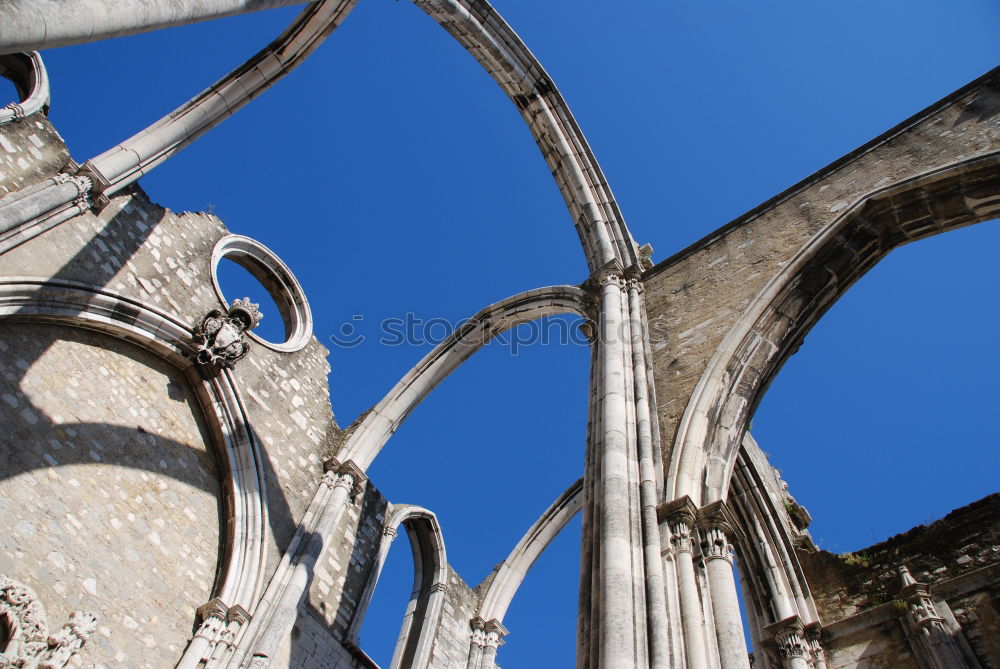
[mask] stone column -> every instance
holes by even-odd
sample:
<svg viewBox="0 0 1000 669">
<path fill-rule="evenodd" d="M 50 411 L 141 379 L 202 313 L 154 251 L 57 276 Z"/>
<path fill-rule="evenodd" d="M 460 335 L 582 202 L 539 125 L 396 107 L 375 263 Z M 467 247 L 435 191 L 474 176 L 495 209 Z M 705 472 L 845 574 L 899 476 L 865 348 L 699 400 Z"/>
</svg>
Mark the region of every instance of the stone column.
<svg viewBox="0 0 1000 669">
<path fill-rule="evenodd" d="M 773 635 L 784 669 L 810 669 L 808 644 L 804 636 L 802 622 L 796 614 L 766 627 L 766 631 Z"/>
<path fill-rule="evenodd" d="M 636 276 L 627 280 L 634 393 L 636 438 L 638 457 L 640 502 L 641 506 L 641 527 L 643 542 L 643 562 L 645 577 L 646 614 L 649 628 L 648 642 L 651 669 L 668 669 L 670 656 L 665 586 L 661 558 L 661 549 L 656 510 L 658 498 L 653 449 L 652 425 L 644 341 L 645 331 L 644 325 L 645 315 L 642 300 L 642 283 Z"/>
<path fill-rule="evenodd" d="M 4 3 L 5 17 L 0 26 L 0 53 L 27 51 L 89 42 L 216 18 L 287 5 L 301 4 L 303 0 L 181 0 L 164 1 L 148 0 L 64 0 L 54 3 L 31 0 L 9 0 Z"/>
<path fill-rule="evenodd" d="M 595 481 L 596 503 L 600 517 L 596 539 L 600 566 L 598 635 L 599 667 L 611 669 L 636 666 L 638 657 L 644 656 L 645 648 L 638 655 L 635 645 L 635 630 L 645 625 L 644 611 L 638 610 L 632 591 L 636 579 L 642 576 L 633 572 L 633 552 L 639 549 L 632 538 L 641 536 L 637 528 L 631 527 L 630 488 L 635 482 L 631 480 L 629 463 L 628 418 L 626 383 L 625 334 L 628 324 L 623 322 L 623 283 L 620 266 L 612 262 L 595 276 L 601 290 L 598 354 L 600 358 L 601 380 L 599 385 L 601 430 L 597 436 L 598 442 L 599 480 Z"/>
<path fill-rule="evenodd" d="M 733 568 L 733 550 L 732 541 L 737 524 L 730 511 L 724 502 L 719 501 L 700 509 L 698 522 L 702 536 L 702 556 L 705 561 L 712 604 L 712 610 L 722 669 L 749 669 L 748 651 L 746 646 Z"/>
<path fill-rule="evenodd" d="M 707 651 L 705 641 L 703 616 L 694 564 L 692 535 L 696 513 L 696 508 L 689 497 L 685 496 L 671 502 L 660 506 L 658 510 L 659 518 L 667 520 L 670 528 L 681 614 L 683 636 L 685 647 L 686 669 L 708 669 Z"/>
</svg>

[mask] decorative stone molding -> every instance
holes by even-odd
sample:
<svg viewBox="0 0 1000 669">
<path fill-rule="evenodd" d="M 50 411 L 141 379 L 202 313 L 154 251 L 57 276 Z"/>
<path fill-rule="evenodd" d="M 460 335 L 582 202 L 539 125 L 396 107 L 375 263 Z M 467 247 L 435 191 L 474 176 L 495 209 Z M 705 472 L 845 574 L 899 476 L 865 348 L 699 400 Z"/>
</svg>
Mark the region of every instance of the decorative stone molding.
<svg viewBox="0 0 1000 669">
<path fill-rule="evenodd" d="M 4 629 L 5 644 L 0 650 L 0 668 L 35 669 L 56 669 L 64 666 L 85 644 L 90 635 L 96 630 L 98 618 L 94 612 L 80 611 L 72 613 L 68 622 L 57 632 L 49 634 L 47 624 L 45 610 L 32 589 L 0 573 L 0 624 Z"/>
<path fill-rule="evenodd" d="M 259 305 L 250 302 L 248 298 L 234 300 L 227 313 L 217 309 L 210 310 L 194 330 L 194 340 L 198 348 L 196 358 L 199 363 L 207 367 L 232 368 L 234 364 L 248 354 L 250 345 L 244 334 L 258 325 L 262 317 L 259 311 Z"/>
<path fill-rule="evenodd" d="M 87 176 L 83 175 L 73 176 L 69 174 L 60 172 L 53 177 L 53 181 L 57 184 L 64 184 L 68 183 L 74 185 L 77 190 L 77 195 L 71 203 L 82 211 L 92 208 L 90 198 L 93 187 L 93 180 Z"/>
<path fill-rule="evenodd" d="M 308 301 L 301 286 L 289 267 L 270 249 L 254 239 L 240 235 L 230 234 L 219 239 L 213 248 L 211 260 L 211 277 L 216 294 L 223 305 L 228 303 L 219 280 L 218 267 L 224 258 L 241 266 L 254 277 L 273 299 L 284 328 L 284 341 L 270 341 L 251 331 L 246 332 L 249 338 L 264 347 L 284 353 L 291 353 L 301 350 L 311 341 L 313 322 Z"/>
<path fill-rule="evenodd" d="M 9 110 L 11 114 L 9 121 L 19 121 L 26 117 L 27 115 L 22 105 L 15 103 L 10 103 L 3 107 L 3 110 Z"/>
<path fill-rule="evenodd" d="M 50 95 L 48 78 L 46 69 L 39 53 L 36 51 L 27 53 L 9 53 L 0 55 L 0 75 L 13 83 L 23 98 L 0 108 L 0 124 L 11 122 L 19 122 L 37 112 L 47 110 Z"/>
<path fill-rule="evenodd" d="M 898 570 L 903 586 L 899 594 L 901 599 L 907 602 L 909 617 L 917 628 L 924 628 L 935 625 L 943 625 L 944 620 L 939 614 L 933 601 L 928 584 L 916 582 L 906 566 L 900 566 Z"/>
</svg>

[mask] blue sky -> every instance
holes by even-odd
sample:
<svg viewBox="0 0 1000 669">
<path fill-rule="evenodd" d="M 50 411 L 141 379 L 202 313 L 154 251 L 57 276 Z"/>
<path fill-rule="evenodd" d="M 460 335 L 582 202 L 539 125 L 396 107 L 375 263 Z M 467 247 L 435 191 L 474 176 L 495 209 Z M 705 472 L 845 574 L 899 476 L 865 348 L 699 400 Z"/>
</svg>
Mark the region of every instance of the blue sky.
<svg viewBox="0 0 1000 669">
<path fill-rule="evenodd" d="M 140 182 L 155 201 L 175 210 L 213 210 L 234 231 L 254 237 L 275 250 L 295 272 L 310 299 L 321 342 L 350 322 L 368 339 L 358 347 L 331 349 L 333 409 L 342 426 L 376 402 L 428 347 L 378 345 L 378 322 L 391 317 L 462 319 L 489 303 L 540 285 L 582 282 L 587 272 L 575 233 L 552 178 L 513 106 L 463 49 L 409 2 L 363 0 L 343 25 L 297 72 Z M 495 5 L 541 60 L 565 96 L 594 149 L 637 241 L 654 245 L 654 261 L 672 254 L 998 64 L 1000 7 L 994 0 L 912 1 L 622 2 L 497 0 Z M 998 362 L 992 351 L 998 324 L 994 252 L 1000 239 L 995 222 L 901 248 L 854 287 L 809 336 L 778 377 L 753 420 L 754 433 L 815 519 L 813 534 L 822 546 L 838 553 L 866 546 L 996 490 L 998 437 L 989 422 L 996 413 Z M 502 346 L 488 346 L 439 387 L 393 438 L 368 473 L 392 501 L 425 505 L 440 517 L 450 561 L 471 586 L 479 582 L 553 499 L 582 473 L 588 355 L 582 346 L 533 346 L 512 354 Z M 51 116 L 80 163 L 151 123 L 248 57 L 278 34 L 297 12 L 287 9 L 45 53 L 53 89 Z M 502 666 L 573 666 L 579 531 L 578 521 L 544 554 L 508 613 L 509 643 L 498 655 Z M 399 539 L 362 635 L 363 648 L 387 665 L 409 589 L 409 551 Z"/>
</svg>

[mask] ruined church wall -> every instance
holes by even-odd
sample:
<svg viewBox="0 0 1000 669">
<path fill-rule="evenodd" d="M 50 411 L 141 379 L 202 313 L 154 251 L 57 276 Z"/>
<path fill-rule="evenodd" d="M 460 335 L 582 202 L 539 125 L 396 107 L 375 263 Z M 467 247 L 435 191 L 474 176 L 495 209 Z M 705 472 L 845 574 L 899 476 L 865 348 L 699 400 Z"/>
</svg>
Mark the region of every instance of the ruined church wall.
<svg viewBox="0 0 1000 669">
<path fill-rule="evenodd" d="M 905 564 L 917 581 L 929 585 L 941 616 L 959 626 L 975 657 L 983 667 L 1000 667 L 1000 647 L 995 638 L 1000 620 L 1000 496 L 999 492 L 957 510 L 932 524 L 918 527 L 862 550 L 836 555 L 823 551 L 799 551 L 798 555 L 815 601 L 826 636 L 824 644 L 836 667 L 854 667 L 865 657 L 874 666 L 903 666 L 902 656 L 911 652 L 901 622 L 907 604 L 899 597 L 901 585 L 898 567 Z"/>
<path fill-rule="evenodd" d="M 96 611 L 100 625 L 88 644 L 87 661 L 99 666 L 163 667 L 172 665 L 186 645 L 197 608 L 210 598 L 219 554 L 221 497 L 217 469 L 198 401 L 175 368 L 150 353 L 97 333 L 57 326 L 0 322 L 0 464 L 0 510 L 6 530 L 0 534 L 0 572 L 34 589 L 47 612 L 50 631 L 56 631 L 76 610 Z"/>
<path fill-rule="evenodd" d="M 207 399 L 193 366 L 186 371 L 114 334 L 98 334 L 57 319 L 62 325 L 41 324 L 37 316 L 17 313 L 0 320 L 0 343 L 5 370 L 0 445 L 9 458 L 0 464 L 0 500 L 5 524 L 25 531 L 12 533 L 3 545 L 0 568 L 36 591 L 56 630 L 73 610 L 93 608 L 102 624 L 87 646 L 87 660 L 108 666 L 173 666 L 194 630 L 197 608 L 210 599 L 226 540 L 228 504 L 222 492 L 219 424 L 204 420 Z M 213 287 L 211 259 L 214 244 L 229 232 L 217 217 L 199 213 L 175 213 L 152 202 L 136 185 L 115 196 L 100 212 L 80 215 L 0 255 L 0 293 L 12 282 L 77 284 L 108 291 L 163 312 L 193 328 L 210 309 L 224 309 Z M 313 336 L 301 351 L 280 352 L 254 342 L 249 355 L 230 371 L 261 455 L 268 499 L 265 586 L 319 484 L 324 462 L 339 434 L 329 402 L 327 351 Z M 0 127 L 0 195 L 46 179 L 65 166 L 70 155 L 46 117 L 39 114 Z M 43 500 L 50 505 L 34 507 L 27 500 Z M 101 538 L 90 546 L 84 536 Z"/>
<path fill-rule="evenodd" d="M 1000 120 L 995 112 L 1000 103 L 1000 72 L 993 71 L 762 205 L 644 273 L 658 409 L 663 445 L 671 445 L 680 419 L 697 382 L 719 344 L 758 293 L 818 233 L 829 226 L 858 201 L 880 189 L 959 160 L 965 160 L 1000 149 Z"/>
</svg>

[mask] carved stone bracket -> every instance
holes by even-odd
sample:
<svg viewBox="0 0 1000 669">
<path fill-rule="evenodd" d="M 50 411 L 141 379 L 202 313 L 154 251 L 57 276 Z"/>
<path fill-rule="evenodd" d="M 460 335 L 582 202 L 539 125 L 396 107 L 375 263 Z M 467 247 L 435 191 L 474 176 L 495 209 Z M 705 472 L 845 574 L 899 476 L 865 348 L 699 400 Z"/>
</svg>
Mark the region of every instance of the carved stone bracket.
<svg viewBox="0 0 1000 669">
<path fill-rule="evenodd" d="M 0 649 L 0 668 L 35 669 L 56 669 L 64 666 L 84 645 L 89 637 L 97 628 L 97 614 L 87 611 L 72 612 L 68 623 L 56 632 L 49 634 L 44 608 L 32 589 L 0 573 L 0 626 L 2 630 L 3 645 Z"/>
</svg>

